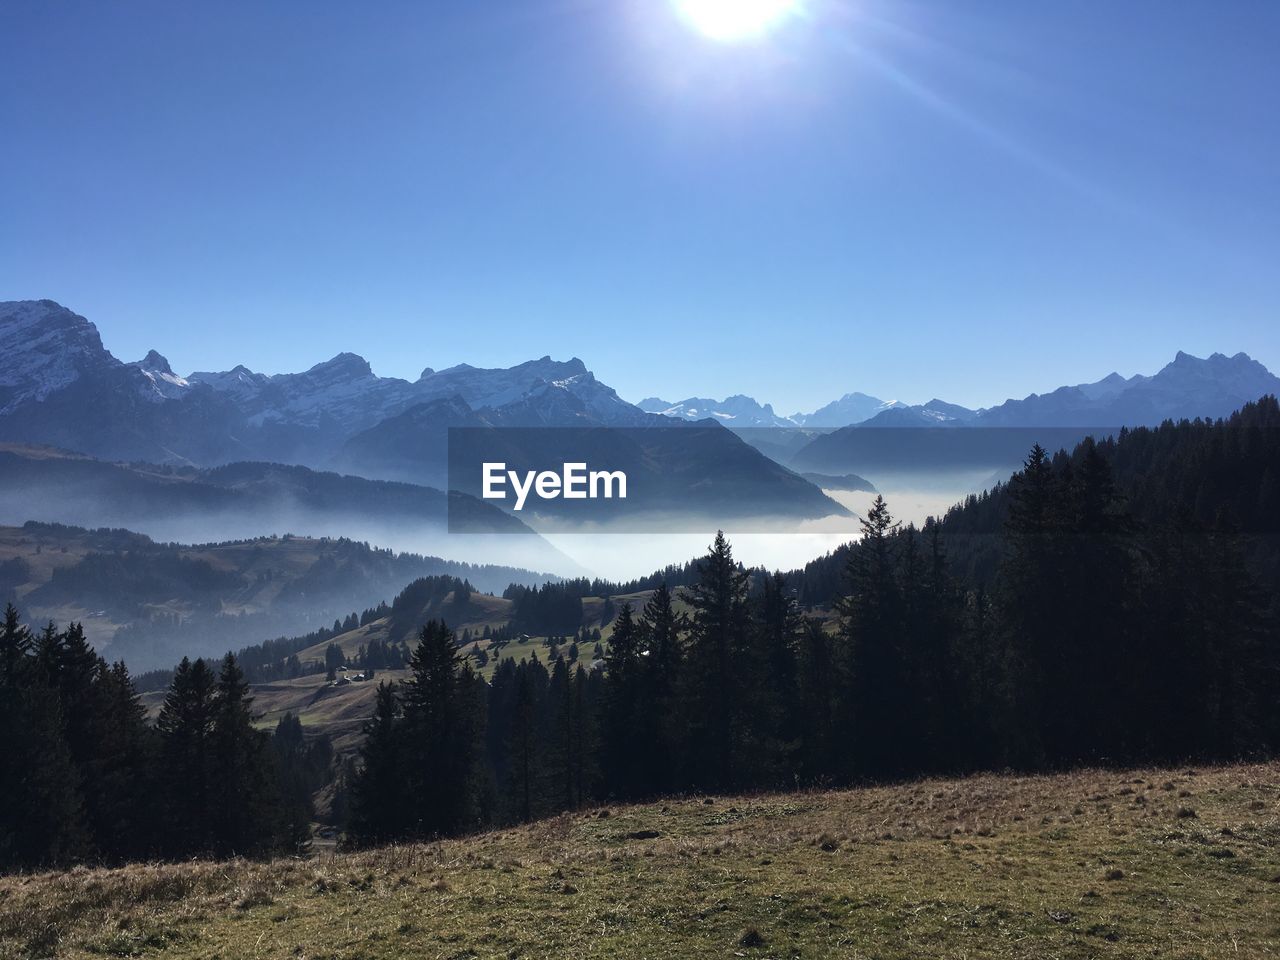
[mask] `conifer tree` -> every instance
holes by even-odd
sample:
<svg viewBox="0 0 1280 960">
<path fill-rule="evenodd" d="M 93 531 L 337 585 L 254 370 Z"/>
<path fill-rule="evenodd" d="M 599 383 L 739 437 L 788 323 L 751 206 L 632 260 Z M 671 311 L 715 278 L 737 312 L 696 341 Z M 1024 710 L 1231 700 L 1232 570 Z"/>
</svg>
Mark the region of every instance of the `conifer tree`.
<svg viewBox="0 0 1280 960">
<path fill-rule="evenodd" d="M 16 683 L 19 664 L 23 662 L 33 645 L 29 630 L 21 622 L 18 610 L 10 603 L 6 605 L 3 628 L 0 628 L 0 689 Z"/>
<path fill-rule="evenodd" d="M 423 836 L 447 835 L 459 829 L 472 815 L 474 746 L 466 699 L 462 696 L 459 675 L 461 662 L 454 635 L 443 622 L 432 620 L 421 630 L 410 664 L 413 676 L 405 685 L 405 728 L 410 766 L 408 779 L 413 791 L 418 833 Z"/>
<path fill-rule="evenodd" d="M 614 622 L 614 628 L 605 660 L 604 699 L 602 715 L 602 748 L 604 752 L 604 771 L 608 790 L 616 796 L 626 798 L 637 797 L 644 791 L 641 740 L 641 715 L 644 680 L 643 670 L 644 632 L 634 618 L 631 603 L 623 604 Z"/>
<path fill-rule="evenodd" d="M 878 495 L 861 522 L 863 535 L 855 550 L 850 551 L 846 572 L 849 594 L 836 603 L 842 618 L 841 655 L 848 678 L 841 714 L 842 725 L 852 739 L 853 773 L 871 776 L 892 775 L 901 772 L 903 751 L 908 737 L 903 722 L 910 704 L 905 657 L 901 648 L 902 600 L 897 578 L 895 534 L 897 527 L 882 496 Z"/>
<path fill-rule="evenodd" d="M 234 655 L 228 653 L 222 661 L 214 699 L 211 729 L 211 826 L 214 851 L 220 855 L 247 855 L 267 850 L 273 838 L 271 829 L 276 821 L 275 807 L 278 800 L 268 765 L 266 735 L 254 728 L 248 685 Z"/>
<path fill-rule="evenodd" d="M 682 695 L 686 783 L 706 789 L 727 789 L 735 784 L 740 746 L 735 740 L 742 714 L 751 707 L 740 696 L 738 661 L 748 642 L 747 575 L 733 559 L 731 548 L 722 531 L 718 532 L 707 556 L 698 565 L 698 578 L 686 593 L 692 614 Z"/>
<path fill-rule="evenodd" d="M 213 813 L 210 806 L 213 773 L 213 735 L 215 678 L 202 658 L 193 662 L 185 657 L 177 668 L 156 724 L 161 743 L 160 754 L 164 819 L 163 829 L 164 845 L 170 855 L 184 856 L 209 852 L 214 846 Z"/>
<path fill-rule="evenodd" d="M 528 822 L 541 810 L 544 773 L 542 759 L 540 729 L 538 723 L 538 698 L 536 688 L 541 673 L 545 677 L 545 671 L 533 660 L 521 662 L 516 668 L 514 676 L 512 708 L 508 733 L 508 768 L 507 800 L 512 819 L 521 822 Z"/>
<path fill-rule="evenodd" d="M 377 687 L 374 712 L 364 727 L 364 740 L 360 750 L 360 763 L 351 783 L 349 834 L 357 843 L 368 844 L 403 838 L 408 834 L 411 798 L 406 787 L 406 764 L 408 759 L 400 726 L 401 708 L 394 684 L 382 680 Z"/>
<path fill-rule="evenodd" d="M 681 642 L 681 633 L 686 627 L 685 619 L 675 613 L 670 590 L 664 581 L 655 590 L 645 605 L 641 621 L 647 642 L 647 655 L 644 662 L 643 683 L 639 720 L 642 733 L 640 744 L 642 776 L 648 792 L 660 792 L 674 788 L 678 782 L 672 760 L 680 745 L 676 725 L 677 699 L 684 658 Z"/>
<path fill-rule="evenodd" d="M 817 618 L 805 618 L 797 655 L 797 723 L 799 730 L 800 748 L 796 773 L 805 782 L 814 783 L 838 773 L 836 762 L 837 692 L 841 684 L 832 638 Z"/>
<path fill-rule="evenodd" d="M 143 858 L 156 854 L 160 839 L 156 830 L 157 811 L 154 786 L 156 779 L 154 732 L 148 723 L 146 710 L 122 661 L 108 667 L 101 663 L 98 673 L 96 744 L 99 755 L 93 797 L 88 797 L 90 826 L 99 855 L 111 863 Z"/>
<path fill-rule="evenodd" d="M 52 680 L 38 663 L 27 632 L 20 623 L 15 609 L 7 609 L 0 660 L 0 744 L 0 799 L 0 869 L 67 865 L 86 852 L 88 844 L 77 772 L 66 745 L 60 699 Z M 49 633 L 56 634 L 51 625 L 41 636 L 50 645 Z"/>
</svg>

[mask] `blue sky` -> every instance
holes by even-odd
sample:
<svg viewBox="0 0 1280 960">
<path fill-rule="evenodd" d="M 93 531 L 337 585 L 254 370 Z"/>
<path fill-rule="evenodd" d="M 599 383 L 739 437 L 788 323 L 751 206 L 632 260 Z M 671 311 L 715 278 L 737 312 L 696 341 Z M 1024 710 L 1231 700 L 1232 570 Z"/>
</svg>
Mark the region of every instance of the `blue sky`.
<svg viewBox="0 0 1280 960">
<path fill-rule="evenodd" d="M 114 353 L 131 360 L 156 346 L 183 372 L 244 364 L 270 373 L 301 369 L 346 349 L 365 355 L 380 374 L 416 377 L 423 366 L 507 365 L 540 355 L 577 356 L 628 399 L 748 392 L 790 414 L 856 389 L 888 398 L 986 404 L 1111 372 L 1154 372 L 1176 352 L 1244 351 L 1280 370 L 1280 56 L 1280 5 L 1270 0 L 1083 0 L 1066 5 L 1006 0 L 812 0 L 762 38 L 720 44 L 692 30 L 667 0 L 498 0 L 482 3 L 61 2 L 9 0 L 0 14 L 0 299 L 52 297 L 94 320 Z"/>
</svg>

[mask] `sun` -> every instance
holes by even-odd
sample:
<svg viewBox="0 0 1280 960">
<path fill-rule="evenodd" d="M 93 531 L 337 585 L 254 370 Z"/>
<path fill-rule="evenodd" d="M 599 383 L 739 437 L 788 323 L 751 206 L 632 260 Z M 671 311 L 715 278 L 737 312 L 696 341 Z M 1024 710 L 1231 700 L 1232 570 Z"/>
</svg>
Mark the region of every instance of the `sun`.
<svg viewBox="0 0 1280 960">
<path fill-rule="evenodd" d="M 800 0 L 674 0 L 675 5 L 684 19 L 709 38 L 721 42 L 732 42 L 759 37 L 796 11 Z"/>
</svg>

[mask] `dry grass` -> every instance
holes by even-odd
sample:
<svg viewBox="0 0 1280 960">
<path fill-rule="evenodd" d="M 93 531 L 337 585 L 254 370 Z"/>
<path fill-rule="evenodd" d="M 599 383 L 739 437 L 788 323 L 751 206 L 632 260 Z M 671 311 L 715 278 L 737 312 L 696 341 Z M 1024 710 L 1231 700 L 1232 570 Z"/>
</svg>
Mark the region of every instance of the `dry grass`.
<svg viewBox="0 0 1280 960">
<path fill-rule="evenodd" d="M 980 777 L 841 792 L 683 800 L 580 814 L 462 840 L 295 861 L 149 865 L 0 879 L 0 957 L 99 956 L 354 958 L 405 957 L 881 957 L 1259 957 L 1280 955 L 1280 767 L 1257 765 L 1174 771 L 1090 771 L 1055 777 Z"/>
</svg>

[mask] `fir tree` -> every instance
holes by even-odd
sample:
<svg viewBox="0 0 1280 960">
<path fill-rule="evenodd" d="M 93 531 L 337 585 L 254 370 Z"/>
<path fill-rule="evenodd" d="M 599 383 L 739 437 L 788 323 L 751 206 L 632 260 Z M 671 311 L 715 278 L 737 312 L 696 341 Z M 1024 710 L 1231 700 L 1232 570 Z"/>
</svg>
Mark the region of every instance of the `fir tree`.
<svg viewBox="0 0 1280 960">
<path fill-rule="evenodd" d="M 416 809 L 417 832 L 423 836 L 446 835 L 456 831 L 472 817 L 472 795 L 474 748 L 468 716 L 468 706 L 461 692 L 459 673 L 461 662 L 454 635 L 443 622 L 433 620 L 422 629 L 410 665 L 413 675 L 405 685 L 405 723 L 410 769 L 406 772 L 413 790 Z"/>
<path fill-rule="evenodd" d="M 266 752 L 266 736 L 254 728 L 247 682 L 233 655 L 229 652 L 222 662 L 214 699 L 211 729 L 212 808 L 210 812 L 214 851 L 220 855 L 253 854 L 269 849 L 277 801 Z"/>
<path fill-rule="evenodd" d="M 185 657 L 177 668 L 156 724 L 159 735 L 164 819 L 163 829 L 164 845 L 171 855 L 183 856 L 208 852 L 213 848 L 213 812 L 210 808 L 213 772 L 212 736 L 215 706 L 214 699 L 215 678 L 202 658 L 193 662 Z"/>
<path fill-rule="evenodd" d="M 698 565 L 698 580 L 688 589 L 688 601 L 693 610 L 682 693 L 685 775 L 689 784 L 707 789 L 725 789 L 735 785 L 740 746 L 735 740 L 740 718 L 751 706 L 740 697 L 739 660 L 748 640 L 747 575 L 734 560 L 727 538 L 719 531 L 706 557 Z"/>
<path fill-rule="evenodd" d="M 408 834 L 411 797 L 406 787 L 406 750 L 400 727 L 401 707 L 394 684 L 383 681 L 378 685 L 373 716 L 363 727 L 364 740 L 360 750 L 360 763 L 350 786 L 350 817 L 347 832 L 356 843 L 369 844 L 403 838 Z"/>
</svg>

